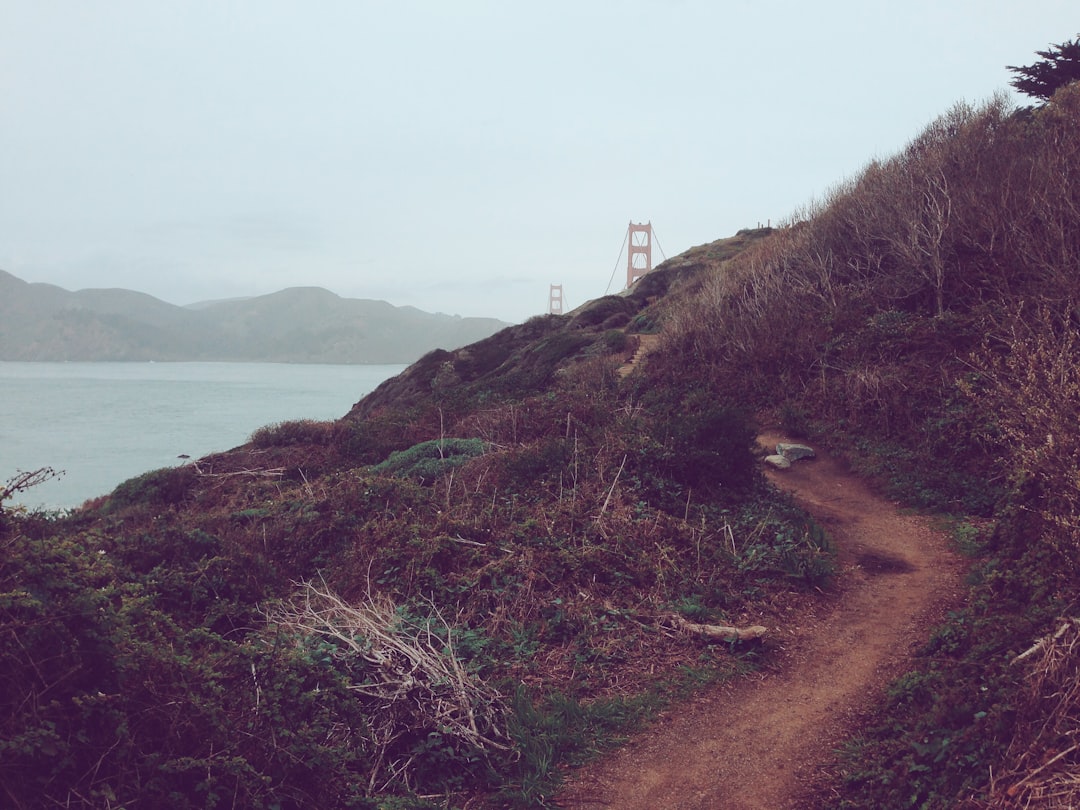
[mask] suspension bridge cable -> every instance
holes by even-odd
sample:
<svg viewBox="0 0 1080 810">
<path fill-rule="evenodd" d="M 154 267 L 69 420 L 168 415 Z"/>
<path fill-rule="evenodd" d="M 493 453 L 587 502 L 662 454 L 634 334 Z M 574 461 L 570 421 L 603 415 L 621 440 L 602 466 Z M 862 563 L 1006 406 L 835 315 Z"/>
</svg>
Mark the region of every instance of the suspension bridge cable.
<svg viewBox="0 0 1080 810">
<path fill-rule="evenodd" d="M 652 238 L 661 252 L 662 260 L 666 260 L 666 255 L 663 250 L 660 244 L 654 227 L 651 227 L 651 222 L 650 225 L 652 232 Z"/>
<path fill-rule="evenodd" d="M 623 254 L 623 250 L 626 246 L 629 235 L 629 230 L 628 228 L 625 234 L 622 245 L 607 287 L 605 290 L 605 295 L 609 294 L 611 287 L 621 262 Z"/>
</svg>

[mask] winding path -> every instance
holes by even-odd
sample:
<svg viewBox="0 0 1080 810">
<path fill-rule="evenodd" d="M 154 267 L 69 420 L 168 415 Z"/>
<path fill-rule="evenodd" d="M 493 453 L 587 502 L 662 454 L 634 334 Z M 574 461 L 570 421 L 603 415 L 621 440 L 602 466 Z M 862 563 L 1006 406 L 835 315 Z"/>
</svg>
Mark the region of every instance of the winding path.
<svg viewBox="0 0 1080 810">
<path fill-rule="evenodd" d="M 820 805 L 832 751 L 857 728 L 862 711 L 904 664 L 943 604 L 957 600 L 961 563 L 927 518 L 899 513 L 896 505 L 873 493 L 865 484 L 832 458 L 796 462 L 790 470 L 768 474 L 777 486 L 790 491 L 828 529 L 838 549 L 841 576 L 832 603 L 794 617 L 773 635 L 780 664 L 756 679 L 744 679 L 716 689 L 675 710 L 627 746 L 575 775 L 557 799 L 559 807 L 577 810 L 658 810 L 776 810 Z M 785 439 L 776 435 L 762 435 L 759 442 L 767 447 Z"/>
</svg>

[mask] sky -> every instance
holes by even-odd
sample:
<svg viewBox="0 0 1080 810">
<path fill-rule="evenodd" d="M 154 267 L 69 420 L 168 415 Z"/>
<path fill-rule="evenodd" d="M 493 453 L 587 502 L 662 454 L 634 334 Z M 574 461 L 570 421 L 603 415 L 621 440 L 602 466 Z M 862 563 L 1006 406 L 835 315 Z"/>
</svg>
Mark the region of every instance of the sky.
<svg viewBox="0 0 1080 810">
<path fill-rule="evenodd" d="M 1036 52 L 1080 33 L 1076 0 L 798 0 L 583 0 L 528 3 L 505 0 L 0 0 L 0 268 L 23 279 L 72 289 L 118 287 L 140 290 L 174 304 L 266 294 L 291 286 L 322 286 L 344 297 L 380 299 L 429 311 L 518 322 L 548 310 L 549 284 L 561 284 L 568 309 L 621 287 L 626 279 L 624 240 L 629 222 L 653 223 L 654 262 L 757 224 L 780 223 L 876 158 L 892 155 L 958 101 L 977 104 L 1010 87 L 1006 65 L 1031 65 Z"/>
</svg>

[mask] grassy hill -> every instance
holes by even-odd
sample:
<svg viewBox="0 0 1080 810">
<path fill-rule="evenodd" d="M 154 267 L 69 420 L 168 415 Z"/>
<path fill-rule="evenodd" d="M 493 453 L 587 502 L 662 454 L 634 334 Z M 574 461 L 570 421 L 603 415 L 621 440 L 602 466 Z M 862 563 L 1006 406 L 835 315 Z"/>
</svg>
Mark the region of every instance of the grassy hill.
<svg viewBox="0 0 1080 810">
<path fill-rule="evenodd" d="M 697 684 L 742 676 L 769 656 L 769 644 L 703 646 L 672 630 L 678 620 L 765 624 L 827 591 L 834 574 L 828 536 L 765 481 L 752 449 L 758 415 L 775 414 L 789 429 L 834 448 L 900 500 L 951 517 L 959 544 L 974 557 L 966 604 L 927 639 L 918 668 L 900 679 L 848 756 L 842 803 L 850 807 L 995 807 L 1069 790 L 1080 763 L 1074 741 L 1080 482 L 1076 409 L 1080 381 L 1076 302 L 1080 274 L 1080 86 L 1074 83 L 1038 110 L 1013 110 L 1002 100 L 951 110 L 893 158 L 875 162 L 781 228 L 745 232 L 686 252 L 644 277 L 628 294 L 599 299 L 568 315 L 540 317 L 458 350 L 430 352 L 335 423 L 296 422 L 259 428 L 244 448 L 135 478 L 70 516 L 0 513 L 0 655 L 10 680 L 0 717 L 0 781 L 12 806 L 164 804 L 174 807 L 542 807 L 559 772 Z M 659 334 L 658 345 L 626 379 L 618 374 L 644 332 Z"/>
</svg>

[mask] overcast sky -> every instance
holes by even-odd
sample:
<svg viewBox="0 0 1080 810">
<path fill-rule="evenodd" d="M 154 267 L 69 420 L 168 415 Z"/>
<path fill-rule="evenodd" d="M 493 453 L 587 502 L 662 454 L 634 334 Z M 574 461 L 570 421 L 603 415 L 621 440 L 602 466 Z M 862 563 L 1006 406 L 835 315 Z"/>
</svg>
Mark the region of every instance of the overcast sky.
<svg viewBox="0 0 1080 810">
<path fill-rule="evenodd" d="M 568 307 L 605 293 L 614 270 L 617 288 L 626 274 L 620 251 L 628 223 L 650 221 L 666 256 L 771 220 L 774 224 L 875 158 L 892 154 L 958 100 L 977 103 L 1008 87 L 1007 64 L 1031 65 L 1037 51 L 1076 36 L 1080 27 L 1077 0 L 797 0 L 454 1 L 282 0 L 0 0 L 0 270 L 69 288 L 128 287 L 176 303 L 269 293 L 288 286 L 319 285 L 346 297 L 375 298 L 432 311 L 518 320 L 546 311 L 549 283 L 562 283 Z"/>
</svg>

